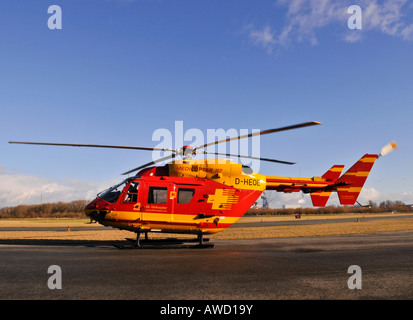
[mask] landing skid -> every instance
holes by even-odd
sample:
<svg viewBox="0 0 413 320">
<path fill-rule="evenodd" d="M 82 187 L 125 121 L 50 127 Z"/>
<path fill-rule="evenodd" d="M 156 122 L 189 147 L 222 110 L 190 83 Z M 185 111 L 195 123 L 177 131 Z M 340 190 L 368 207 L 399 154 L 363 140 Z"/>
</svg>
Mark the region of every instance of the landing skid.
<svg viewBox="0 0 413 320">
<path fill-rule="evenodd" d="M 158 239 L 148 239 L 146 232 L 145 235 L 145 239 L 140 240 L 140 233 L 138 233 L 136 239 L 126 238 L 126 240 L 132 244 L 128 245 L 120 245 L 114 244 L 114 246 L 120 249 L 141 249 L 145 248 L 149 249 L 164 248 L 172 248 L 170 249 L 179 248 L 211 248 L 215 245 L 211 243 L 203 243 L 205 242 L 209 242 L 209 238 L 204 238 L 201 234 L 195 239 L 178 239 L 174 238 Z M 196 243 L 191 245 L 190 243 Z"/>
</svg>

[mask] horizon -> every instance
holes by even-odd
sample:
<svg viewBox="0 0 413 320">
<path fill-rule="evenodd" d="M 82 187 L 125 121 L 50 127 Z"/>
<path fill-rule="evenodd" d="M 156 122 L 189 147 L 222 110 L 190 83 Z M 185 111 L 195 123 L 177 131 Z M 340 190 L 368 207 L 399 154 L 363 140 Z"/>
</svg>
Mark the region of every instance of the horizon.
<svg viewBox="0 0 413 320">
<path fill-rule="evenodd" d="M 259 156 L 295 162 L 292 166 L 259 162 L 259 174 L 305 177 L 320 176 L 334 164 L 345 165 L 344 172 L 366 153 L 378 154 L 383 146 L 394 140 L 399 146 L 398 150 L 376 162 L 358 199 L 359 203 L 401 200 L 413 204 L 413 153 L 411 125 L 413 97 L 413 5 L 405 0 L 262 1 L 258 3 L 242 0 L 188 2 L 184 1 L 116 0 L 94 1 L 7 1 L 0 2 L 0 42 L 2 49 L 0 88 L 1 125 L 0 130 L 0 207 L 43 201 L 68 201 L 79 198 L 90 198 L 123 179 L 122 172 L 152 161 L 152 153 L 143 151 L 10 145 L 7 141 L 40 141 L 62 143 L 98 144 L 156 147 L 160 140 L 154 140 L 154 134 L 162 129 L 174 132 L 176 121 L 182 121 L 182 132 L 202 132 L 206 138 L 209 130 L 265 130 L 310 121 L 319 121 L 323 125 L 267 135 L 260 137 Z M 312 206 L 310 195 L 274 193 L 271 206 L 293 205 Z M 337 195 L 332 195 L 327 205 L 338 205 Z M 183 141 L 191 145 L 193 136 Z"/>
</svg>

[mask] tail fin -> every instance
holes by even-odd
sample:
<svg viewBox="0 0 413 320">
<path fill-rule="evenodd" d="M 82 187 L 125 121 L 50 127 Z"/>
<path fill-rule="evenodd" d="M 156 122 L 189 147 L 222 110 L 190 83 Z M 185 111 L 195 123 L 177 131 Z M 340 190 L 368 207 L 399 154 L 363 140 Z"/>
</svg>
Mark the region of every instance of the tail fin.
<svg viewBox="0 0 413 320">
<path fill-rule="evenodd" d="M 357 162 L 345 173 L 336 181 L 338 197 L 342 205 L 354 205 L 363 186 L 378 156 L 374 154 L 366 154 Z"/>
<path fill-rule="evenodd" d="M 326 204 L 332 192 L 330 191 L 317 191 L 310 194 L 311 196 L 312 203 L 314 207 L 325 207 Z"/>
<path fill-rule="evenodd" d="M 319 190 L 321 191 L 317 191 L 310 194 L 312 200 L 313 206 L 318 207 L 324 207 L 326 204 L 331 194 L 331 191 L 327 191 Z M 325 180 L 333 182 L 337 180 L 339 177 L 344 167 L 344 165 L 335 165 L 329 169 L 322 177 Z"/>
<path fill-rule="evenodd" d="M 328 181 L 333 181 L 337 180 L 340 176 L 341 173 L 344 168 L 344 165 L 333 165 L 322 177 L 322 178 L 327 180 Z"/>
</svg>

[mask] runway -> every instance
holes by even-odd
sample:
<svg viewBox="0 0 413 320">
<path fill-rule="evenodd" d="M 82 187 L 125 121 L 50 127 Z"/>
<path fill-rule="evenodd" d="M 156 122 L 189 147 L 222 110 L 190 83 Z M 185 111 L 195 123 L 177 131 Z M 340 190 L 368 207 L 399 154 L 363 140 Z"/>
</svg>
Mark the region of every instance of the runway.
<svg viewBox="0 0 413 320">
<path fill-rule="evenodd" d="M 298 219 L 282 221 L 282 220 L 267 221 L 264 216 L 262 221 L 247 222 L 248 216 L 242 223 L 238 222 L 233 224 L 230 228 L 260 227 L 279 226 L 313 225 L 318 224 L 342 223 L 351 222 L 357 220 L 361 222 L 384 220 L 405 219 L 409 219 L 413 218 L 413 214 L 405 214 L 401 215 L 362 216 L 360 215 L 356 218 L 342 218 L 342 217 L 335 219 L 330 218 L 320 219 Z M 31 227 L 26 226 L 22 227 L 0 227 L 0 232 L 17 231 L 67 231 L 67 226 L 53 227 L 47 226 L 39 227 L 29 226 Z M 71 231 L 87 231 L 106 230 L 109 228 L 96 224 L 93 225 L 85 224 L 81 226 L 71 227 Z"/>
<path fill-rule="evenodd" d="M 0 299 L 45 299 L 104 300 L 108 299 L 147 300 L 198 300 L 202 299 L 225 300 L 289 300 L 314 299 L 318 300 L 365 299 L 413 299 L 413 231 L 340 236 L 285 238 L 254 240 L 214 240 L 215 247 L 206 249 L 160 249 L 120 250 L 106 242 L 88 241 L 54 243 L 33 241 L 25 245 L 7 244 L 4 240 L 0 246 L 0 258 L 1 281 Z M 58 265 L 61 270 L 62 289 L 49 289 L 47 282 L 52 275 L 47 273 L 50 265 Z M 350 289 L 348 285 L 350 275 L 347 268 L 355 264 L 361 268 L 361 289 Z"/>
</svg>

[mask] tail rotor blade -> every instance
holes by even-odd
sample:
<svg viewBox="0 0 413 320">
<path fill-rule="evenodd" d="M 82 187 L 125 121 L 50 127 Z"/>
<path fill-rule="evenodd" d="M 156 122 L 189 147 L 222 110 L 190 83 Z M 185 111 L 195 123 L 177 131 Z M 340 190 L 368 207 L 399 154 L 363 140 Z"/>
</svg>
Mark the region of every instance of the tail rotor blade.
<svg viewBox="0 0 413 320">
<path fill-rule="evenodd" d="M 383 156 L 392 152 L 398 147 L 395 141 L 392 141 L 383 147 L 379 156 Z"/>
</svg>

